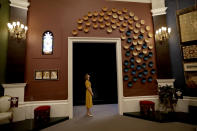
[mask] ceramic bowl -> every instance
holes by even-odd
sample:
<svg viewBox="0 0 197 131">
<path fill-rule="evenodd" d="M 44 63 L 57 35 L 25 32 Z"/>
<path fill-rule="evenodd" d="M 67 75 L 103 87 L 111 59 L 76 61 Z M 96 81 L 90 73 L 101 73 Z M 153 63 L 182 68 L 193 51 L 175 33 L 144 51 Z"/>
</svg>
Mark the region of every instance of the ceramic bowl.
<svg viewBox="0 0 197 131">
<path fill-rule="evenodd" d="M 130 82 L 132 81 L 128 82 L 128 86 L 129 88 L 133 86 L 132 82 Z"/>
<path fill-rule="evenodd" d="M 144 75 L 147 75 L 148 73 L 147 69 L 146 71 L 145 69 L 143 72 Z"/>
<path fill-rule="evenodd" d="M 143 49 L 146 49 L 147 48 L 147 44 L 145 42 L 142 46 Z"/>
<path fill-rule="evenodd" d="M 142 78 L 141 82 L 144 83 L 146 83 L 146 78 Z"/>
<path fill-rule="evenodd" d="M 139 65 L 137 65 L 136 69 L 139 70 L 141 70 L 141 66 Z"/>
<path fill-rule="evenodd" d="M 148 56 L 151 57 L 153 56 L 153 53 L 151 52 L 149 52 Z"/>
<path fill-rule="evenodd" d="M 134 69 L 135 67 L 136 66 L 132 63 L 130 66 L 130 68 Z"/>
<path fill-rule="evenodd" d="M 125 60 L 124 63 L 125 66 L 128 66 L 129 62 L 128 60 Z"/>
<path fill-rule="evenodd" d="M 153 62 L 151 60 L 148 65 L 148 66 L 152 68 L 153 66 Z"/>
<path fill-rule="evenodd" d="M 138 57 L 143 58 L 144 56 L 144 55 L 141 51 L 138 56 Z"/>
<path fill-rule="evenodd" d="M 138 72 L 138 77 L 141 78 L 142 78 L 143 74 L 141 71 L 139 74 Z"/>
<path fill-rule="evenodd" d="M 128 36 L 132 35 L 131 34 L 131 31 L 127 31 L 126 34 Z"/>
<path fill-rule="evenodd" d="M 131 44 L 130 49 L 131 50 L 133 51 L 135 49 L 133 44 L 132 46 Z"/>
<path fill-rule="evenodd" d="M 133 79 L 134 83 L 135 82 L 137 81 L 137 77 L 134 76 Z"/>
<path fill-rule="evenodd" d="M 155 74 L 156 72 L 156 70 L 155 69 L 151 69 L 150 73 L 151 71 L 151 74 Z"/>
<path fill-rule="evenodd" d="M 130 60 L 130 62 L 134 63 L 135 61 L 134 57 L 131 57 Z"/>
<path fill-rule="evenodd" d="M 154 79 L 150 76 L 149 78 L 148 76 L 148 82 L 152 82 L 153 80 Z"/>
<path fill-rule="evenodd" d="M 130 70 L 128 68 L 124 68 L 124 72 L 126 73 Z"/>
<path fill-rule="evenodd" d="M 132 70 L 131 73 L 132 75 L 136 75 L 136 70 Z"/>
<path fill-rule="evenodd" d="M 144 61 L 147 61 L 149 57 L 148 56 L 144 56 L 143 60 L 144 58 Z"/>
<path fill-rule="evenodd" d="M 129 79 L 128 75 L 124 75 L 123 79 L 126 81 Z"/>
<path fill-rule="evenodd" d="M 127 38 L 127 43 L 131 43 L 132 42 L 132 38 Z"/>
<path fill-rule="evenodd" d="M 138 37 L 138 39 L 143 39 L 144 35 L 143 37 L 143 34 L 140 34 Z"/>
<path fill-rule="evenodd" d="M 130 56 L 130 51 L 126 51 L 125 55 L 128 56 Z"/>
<path fill-rule="evenodd" d="M 145 69 L 146 67 L 146 63 L 144 63 L 140 66 L 143 66 L 141 67 Z"/>
</svg>

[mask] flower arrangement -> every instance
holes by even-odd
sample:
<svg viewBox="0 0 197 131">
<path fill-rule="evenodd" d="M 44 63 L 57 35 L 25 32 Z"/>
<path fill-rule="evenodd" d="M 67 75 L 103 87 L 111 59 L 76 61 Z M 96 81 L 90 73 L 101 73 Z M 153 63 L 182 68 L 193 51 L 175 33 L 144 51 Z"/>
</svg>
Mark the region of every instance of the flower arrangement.
<svg viewBox="0 0 197 131">
<path fill-rule="evenodd" d="M 160 107 L 161 105 L 163 109 L 168 112 L 169 111 L 174 112 L 174 106 L 176 106 L 178 100 L 175 98 L 176 93 L 175 88 L 174 88 L 170 85 L 166 85 L 164 86 L 160 86 L 159 89 L 159 97 Z"/>
</svg>

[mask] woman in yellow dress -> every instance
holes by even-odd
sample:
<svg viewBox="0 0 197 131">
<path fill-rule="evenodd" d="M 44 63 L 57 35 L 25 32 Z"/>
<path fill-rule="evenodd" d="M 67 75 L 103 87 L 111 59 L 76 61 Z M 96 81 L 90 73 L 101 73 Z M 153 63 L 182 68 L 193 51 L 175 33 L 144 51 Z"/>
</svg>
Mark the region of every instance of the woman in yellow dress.
<svg viewBox="0 0 197 131">
<path fill-rule="evenodd" d="M 88 75 L 87 73 L 85 76 L 86 82 L 85 80 L 86 92 L 86 101 L 87 115 L 89 116 L 93 116 L 90 111 L 90 108 L 93 106 L 92 99 L 93 94 L 91 86 L 91 82 L 89 81 L 90 77 L 89 73 Z"/>
</svg>

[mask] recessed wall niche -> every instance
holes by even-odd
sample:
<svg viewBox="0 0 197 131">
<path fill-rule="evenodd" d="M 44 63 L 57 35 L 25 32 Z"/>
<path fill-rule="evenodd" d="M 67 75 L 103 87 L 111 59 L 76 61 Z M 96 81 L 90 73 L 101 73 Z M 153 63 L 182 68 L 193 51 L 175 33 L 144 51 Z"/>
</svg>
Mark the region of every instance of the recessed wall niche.
<svg viewBox="0 0 197 131">
<path fill-rule="evenodd" d="M 53 33 L 50 31 L 46 31 L 43 33 L 42 40 L 42 54 L 45 55 L 52 55 L 53 54 L 53 50 L 54 38 Z"/>
</svg>

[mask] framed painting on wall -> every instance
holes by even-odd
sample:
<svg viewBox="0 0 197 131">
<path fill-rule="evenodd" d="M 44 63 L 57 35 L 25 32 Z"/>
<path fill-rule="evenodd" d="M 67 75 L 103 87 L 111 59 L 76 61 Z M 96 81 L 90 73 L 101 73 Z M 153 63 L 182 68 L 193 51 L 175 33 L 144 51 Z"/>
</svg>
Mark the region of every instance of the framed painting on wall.
<svg viewBox="0 0 197 131">
<path fill-rule="evenodd" d="M 51 70 L 50 73 L 50 79 L 53 80 L 58 80 L 58 70 Z"/>
<path fill-rule="evenodd" d="M 197 10 L 196 10 L 192 8 L 185 8 L 187 9 L 180 10 L 178 16 L 180 31 L 181 38 L 181 42 L 184 42 L 193 41 L 197 40 Z"/>
<path fill-rule="evenodd" d="M 35 80 L 42 80 L 43 75 L 42 72 L 43 71 L 35 71 Z"/>
<path fill-rule="evenodd" d="M 50 78 L 50 71 L 43 71 L 43 79 L 45 80 L 49 80 Z"/>
<path fill-rule="evenodd" d="M 183 58 L 186 59 L 196 59 L 197 57 L 197 45 L 192 45 L 188 46 L 182 46 L 182 50 Z"/>
<path fill-rule="evenodd" d="M 188 88 L 197 88 L 197 72 L 192 72 L 194 71 L 190 72 L 186 72 L 185 75 L 186 84 Z"/>
</svg>

